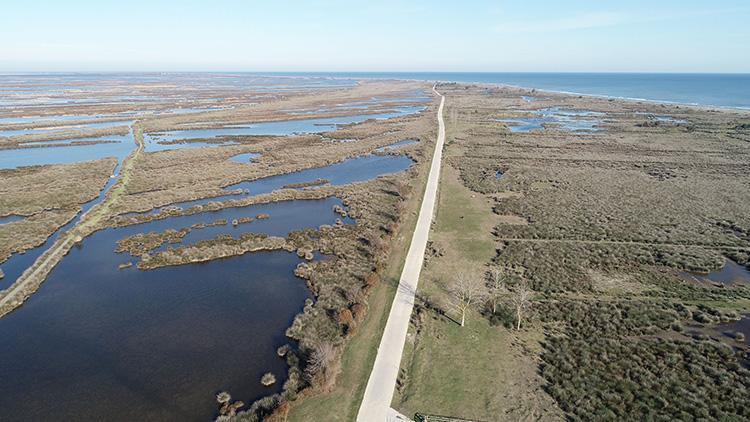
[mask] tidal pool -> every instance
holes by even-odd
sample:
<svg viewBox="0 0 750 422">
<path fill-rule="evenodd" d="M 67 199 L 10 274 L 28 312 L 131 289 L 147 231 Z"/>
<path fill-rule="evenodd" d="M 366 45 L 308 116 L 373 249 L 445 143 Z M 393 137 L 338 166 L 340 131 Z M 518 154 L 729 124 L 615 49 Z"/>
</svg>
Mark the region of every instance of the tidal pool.
<svg viewBox="0 0 750 422">
<path fill-rule="evenodd" d="M 275 354 L 276 349 L 289 341 L 283 334 L 310 295 L 304 281 L 295 277 L 292 272 L 301 259 L 288 252 L 259 252 L 203 263 L 141 271 L 134 267 L 119 270 L 117 265 L 130 259 L 129 255 L 113 253 L 117 239 L 138 232 L 182 227 L 193 222 L 268 213 L 271 218 L 233 227 L 229 225 L 210 229 L 230 234 L 242 231 L 283 235 L 294 229 L 333 223 L 338 216 L 331 209 L 341 201 L 333 198 L 315 201 L 290 201 L 223 210 L 97 232 L 85 239 L 56 266 L 43 286 L 20 308 L 0 319 L 0 354 L 0 379 L 14 381 L 0 384 L 0 419 L 10 421 L 45 420 L 91 420 L 156 421 L 211 420 L 216 414 L 215 394 L 223 389 L 247 403 L 280 390 L 286 378 L 287 364 Z M 262 387 L 259 377 L 270 370 L 279 379 L 273 387 Z M 198 229 L 191 241 L 199 240 L 206 229 Z"/>
</svg>

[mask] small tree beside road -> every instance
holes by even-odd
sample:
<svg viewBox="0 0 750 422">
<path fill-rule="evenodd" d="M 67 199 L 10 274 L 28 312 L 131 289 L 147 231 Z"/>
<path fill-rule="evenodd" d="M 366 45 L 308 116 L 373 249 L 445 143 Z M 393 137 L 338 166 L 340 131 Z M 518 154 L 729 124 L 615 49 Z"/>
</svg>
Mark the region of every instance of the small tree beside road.
<svg viewBox="0 0 750 422">
<path fill-rule="evenodd" d="M 485 299 L 487 295 L 486 291 L 486 287 L 482 278 L 473 274 L 459 273 L 450 288 L 451 298 L 452 304 L 461 315 L 460 326 L 465 327 L 466 313 L 470 308 Z"/>
<path fill-rule="evenodd" d="M 508 291 L 507 284 L 508 280 L 505 271 L 499 267 L 493 267 L 490 271 L 490 279 L 487 285 L 488 297 L 492 306 L 492 314 L 496 313 L 497 307 L 498 304 L 503 297 L 507 295 Z"/>
</svg>

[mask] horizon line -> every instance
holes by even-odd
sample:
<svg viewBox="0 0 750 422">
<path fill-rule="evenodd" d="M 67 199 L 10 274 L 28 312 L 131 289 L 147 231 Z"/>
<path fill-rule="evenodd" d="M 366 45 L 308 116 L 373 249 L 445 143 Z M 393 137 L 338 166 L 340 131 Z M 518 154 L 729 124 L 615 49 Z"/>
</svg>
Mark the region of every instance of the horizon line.
<svg viewBox="0 0 750 422">
<path fill-rule="evenodd" d="M 708 71 L 704 72 L 688 71 L 565 71 L 457 71 L 431 70 L 263 70 L 140 70 L 18 70 L 10 71 L 0 70 L 0 75 L 35 74 L 90 74 L 94 73 L 107 74 L 122 73 L 143 74 L 152 73 L 169 74 L 192 73 L 237 73 L 260 74 L 334 74 L 338 73 L 357 74 L 477 74 L 617 74 L 650 75 L 656 74 L 673 75 L 750 75 L 750 71 L 734 72 Z"/>
</svg>

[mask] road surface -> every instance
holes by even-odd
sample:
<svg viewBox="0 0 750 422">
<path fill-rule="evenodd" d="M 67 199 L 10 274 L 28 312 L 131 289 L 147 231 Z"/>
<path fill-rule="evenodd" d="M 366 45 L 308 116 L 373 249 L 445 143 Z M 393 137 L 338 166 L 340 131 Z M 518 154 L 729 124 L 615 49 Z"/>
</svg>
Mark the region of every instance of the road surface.
<svg viewBox="0 0 750 422">
<path fill-rule="evenodd" d="M 392 306 L 381 340 L 378 351 L 357 416 L 358 422 L 382 422 L 394 419 L 395 412 L 391 411 L 390 406 L 395 388 L 409 323 L 412 312 L 419 278 L 423 262 L 430 229 L 433 218 L 440 174 L 443 145 L 445 140 L 445 127 L 443 117 L 444 97 L 433 88 L 434 93 L 442 98 L 437 113 L 438 127 L 438 135 L 427 183 L 416 226 Z"/>
</svg>

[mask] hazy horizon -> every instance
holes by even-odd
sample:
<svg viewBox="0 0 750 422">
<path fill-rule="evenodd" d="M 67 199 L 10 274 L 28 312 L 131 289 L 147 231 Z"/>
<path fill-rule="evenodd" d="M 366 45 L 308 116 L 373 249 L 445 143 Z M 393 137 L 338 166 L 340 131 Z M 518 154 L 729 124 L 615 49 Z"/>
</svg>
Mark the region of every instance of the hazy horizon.
<svg viewBox="0 0 750 422">
<path fill-rule="evenodd" d="M 479 75 L 484 74 L 542 74 L 566 74 L 577 75 L 593 74 L 654 75 L 750 75 L 750 71 L 744 72 L 698 72 L 648 71 L 602 71 L 598 72 L 586 71 L 562 71 L 558 72 L 546 71 L 451 71 L 433 70 L 411 71 L 390 71 L 386 70 L 378 71 L 362 70 L 340 71 L 329 71 L 323 70 L 309 71 L 301 70 L 295 71 L 273 70 L 262 71 L 254 70 L 234 70 L 230 69 L 222 70 L 189 70 L 185 69 L 165 70 L 72 70 L 32 70 L 0 71 L 0 75 L 6 76 L 21 75 L 48 74 L 52 75 L 57 74 L 63 75 L 68 74 L 188 74 L 192 73 L 199 74 L 252 74 L 278 76 L 321 76 L 344 77 L 348 74 L 353 75 L 366 75 L 381 74 L 385 76 L 390 76 L 423 74 L 430 75 L 451 74 L 468 75 L 475 74 Z M 363 76 L 364 80 L 369 77 Z"/>
<path fill-rule="evenodd" d="M 669 0 L 657 3 L 641 0 L 619 4 L 595 4 L 585 1 L 559 2 L 543 1 L 532 5 L 507 2 L 469 1 L 458 5 L 446 2 L 402 2 L 356 3 L 333 0 L 313 3 L 290 1 L 267 4 L 252 4 L 235 0 L 222 0 L 206 4 L 195 1 L 182 2 L 137 0 L 124 5 L 88 1 L 54 2 L 49 0 L 37 2 L 10 1 L 4 4 L 0 24 L 0 34 L 6 42 L 0 45 L 0 72 L 121 72 L 142 71 L 165 72 L 418 72 L 661 73 L 750 73 L 750 56 L 742 53 L 750 42 L 750 30 L 745 24 L 750 17 L 750 4 L 734 0 L 708 5 L 704 2 Z"/>
</svg>

